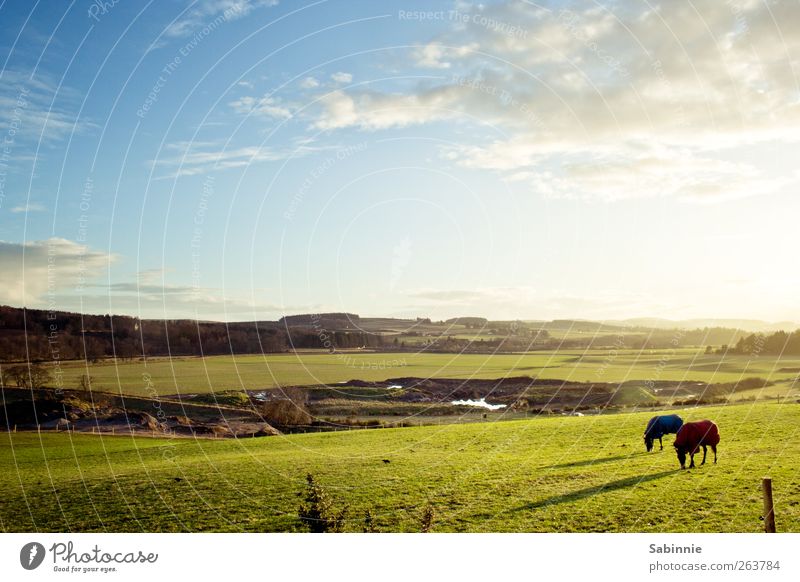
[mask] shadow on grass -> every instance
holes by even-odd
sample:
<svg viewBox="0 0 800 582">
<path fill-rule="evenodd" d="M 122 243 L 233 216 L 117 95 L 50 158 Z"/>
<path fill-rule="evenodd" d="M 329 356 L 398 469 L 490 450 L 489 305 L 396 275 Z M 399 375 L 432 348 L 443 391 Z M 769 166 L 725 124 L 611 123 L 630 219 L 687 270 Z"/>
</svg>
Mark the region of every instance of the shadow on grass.
<svg viewBox="0 0 800 582">
<path fill-rule="evenodd" d="M 642 451 L 643 452 L 631 453 L 622 455 L 618 455 L 604 458 L 597 458 L 554 465 L 543 467 L 543 469 L 552 469 L 576 467 L 587 466 L 621 460 L 632 459 L 638 456 L 647 455 L 650 453 Z"/>
<path fill-rule="evenodd" d="M 516 512 L 543 508 L 548 506 L 580 500 L 599 494 L 635 486 L 671 475 L 674 475 L 680 469 L 675 469 L 647 475 L 630 477 L 614 481 L 601 485 L 583 489 L 565 494 L 553 496 L 512 509 L 511 512 Z"/>
</svg>

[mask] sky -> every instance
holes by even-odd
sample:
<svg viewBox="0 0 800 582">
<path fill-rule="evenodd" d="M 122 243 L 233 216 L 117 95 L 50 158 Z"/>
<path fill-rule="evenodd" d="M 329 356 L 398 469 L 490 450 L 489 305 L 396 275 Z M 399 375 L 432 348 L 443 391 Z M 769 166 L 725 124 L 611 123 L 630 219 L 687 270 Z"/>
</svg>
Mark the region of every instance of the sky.
<svg viewBox="0 0 800 582">
<path fill-rule="evenodd" d="M 154 318 L 193 318 L 232 321 L 275 319 L 291 313 L 346 311 L 366 316 L 425 317 L 483 316 L 495 319 L 746 318 L 800 322 L 797 215 L 800 177 L 800 3 L 794 0 L 737 0 L 562 2 L 195 0 L 72 2 L 0 1 L 0 304 Z"/>
</svg>

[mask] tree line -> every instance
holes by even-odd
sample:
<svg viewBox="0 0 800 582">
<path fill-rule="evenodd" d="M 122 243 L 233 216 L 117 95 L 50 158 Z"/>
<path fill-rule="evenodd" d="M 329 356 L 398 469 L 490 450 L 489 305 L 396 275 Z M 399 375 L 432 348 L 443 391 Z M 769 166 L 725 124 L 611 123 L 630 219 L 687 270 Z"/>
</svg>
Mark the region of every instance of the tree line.
<svg viewBox="0 0 800 582">
<path fill-rule="evenodd" d="M 0 361 L 47 361 L 81 359 L 93 361 L 108 357 L 126 359 L 155 356 L 186 356 L 277 353 L 298 349 L 342 349 L 365 348 L 400 351 L 415 351 L 421 348 L 431 351 L 486 353 L 516 351 L 600 348 L 627 349 L 665 349 L 688 346 L 709 346 L 708 351 L 800 355 L 800 332 L 778 332 L 768 336 L 724 328 L 709 328 L 690 330 L 670 330 L 639 328 L 619 328 L 615 333 L 598 328 L 595 332 L 559 338 L 537 325 L 523 322 L 493 322 L 480 318 L 459 318 L 460 325 L 482 325 L 487 333 L 468 338 L 449 335 L 452 326 L 442 321 L 443 334 L 407 332 L 406 336 L 426 336 L 423 341 L 405 342 L 403 336 L 365 332 L 357 328 L 359 315 L 342 313 L 289 316 L 278 321 L 263 321 L 228 323 L 176 319 L 172 320 L 148 320 L 127 316 L 89 315 L 0 306 Z"/>
<path fill-rule="evenodd" d="M 769 355 L 800 355 L 800 330 L 788 333 L 784 331 L 778 331 L 771 334 L 762 334 L 754 333 L 740 339 L 732 346 L 727 348 L 729 352 L 739 354 L 756 356 L 760 354 Z"/>
<path fill-rule="evenodd" d="M 0 306 L 0 361 L 44 361 L 82 359 L 94 361 L 107 357 L 126 359 L 147 356 L 186 356 L 273 353 L 285 352 L 292 349 L 380 347 L 383 343 L 381 336 L 357 331 L 333 331 L 312 327 L 287 327 L 276 322 L 239 322 L 235 323 L 203 322 L 191 320 L 148 320 L 127 316 L 89 315 Z"/>
</svg>

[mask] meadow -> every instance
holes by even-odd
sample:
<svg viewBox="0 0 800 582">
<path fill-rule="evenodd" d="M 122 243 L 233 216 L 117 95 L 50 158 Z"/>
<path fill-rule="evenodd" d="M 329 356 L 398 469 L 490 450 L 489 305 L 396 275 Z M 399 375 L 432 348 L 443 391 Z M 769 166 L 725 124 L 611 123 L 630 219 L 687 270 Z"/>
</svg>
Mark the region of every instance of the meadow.
<svg viewBox="0 0 800 582">
<path fill-rule="evenodd" d="M 93 377 L 94 390 L 144 396 L 218 392 L 228 390 L 256 390 L 291 385 L 334 384 L 354 379 L 376 381 L 405 377 L 430 378 L 491 379 L 515 376 L 528 376 L 577 382 L 611 382 L 661 380 L 698 381 L 713 383 L 735 382 L 747 377 L 760 377 L 782 384 L 777 391 L 784 394 L 800 373 L 800 357 L 751 356 L 704 354 L 701 349 L 687 348 L 675 350 L 583 350 L 510 354 L 460 354 L 413 352 L 380 353 L 359 351 L 337 353 L 309 352 L 237 356 L 183 357 L 125 361 L 102 360 L 91 365 L 81 361 L 62 363 L 63 387 L 77 387 L 80 376 L 87 373 Z"/>
<path fill-rule="evenodd" d="M 646 454 L 640 437 L 650 412 L 594 416 L 536 418 L 532 420 L 297 435 L 227 441 L 93 436 L 76 434 L 3 433 L 0 437 L 0 529 L 7 531 L 247 531 L 300 531 L 297 510 L 308 472 L 329 492 L 336 507 L 349 506 L 346 531 L 361 531 L 364 513 L 369 510 L 381 531 L 419 531 L 421 514 L 429 502 L 434 509 L 433 532 L 758 532 L 762 529 L 760 482 L 763 476 L 773 477 L 778 531 L 800 532 L 800 404 L 772 402 L 678 410 L 686 421 L 711 418 L 720 426 L 719 463 L 681 472 L 671 446 L 672 436 L 665 437 L 665 451 Z"/>
</svg>

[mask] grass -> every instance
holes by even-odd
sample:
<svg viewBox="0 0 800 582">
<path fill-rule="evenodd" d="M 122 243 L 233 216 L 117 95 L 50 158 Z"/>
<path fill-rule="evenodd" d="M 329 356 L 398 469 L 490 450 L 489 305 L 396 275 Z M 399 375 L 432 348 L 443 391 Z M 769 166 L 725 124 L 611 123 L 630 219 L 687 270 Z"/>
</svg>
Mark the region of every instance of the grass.
<svg viewBox="0 0 800 582">
<path fill-rule="evenodd" d="M 359 532 L 365 511 L 370 509 L 377 527 L 385 531 L 419 531 L 422 512 L 430 501 L 435 511 L 434 531 L 533 532 L 586 531 L 683 532 L 758 532 L 761 528 L 760 477 L 773 477 L 778 531 L 800 531 L 800 404 L 757 403 L 680 411 L 686 421 L 710 417 L 719 424 L 722 437 L 719 463 L 681 472 L 667 436 L 664 451 L 646 454 L 640 436 L 650 413 L 544 418 L 521 421 L 314 434 L 235 441 L 203 441 L 54 434 L 0 434 L 0 529 L 7 531 L 294 531 L 300 527 L 297 512 L 307 473 L 313 473 L 337 504 L 351 506 L 346 529 Z"/>
<path fill-rule="evenodd" d="M 89 365 L 88 373 L 94 376 L 94 389 L 140 395 L 217 392 L 227 390 L 260 389 L 289 385 L 330 384 L 356 379 L 373 381 L 402 377 L 490 379 L 524 375 L 584 382 L 619 382 L 631 380 L 678 380 L 712 382 L 731 382 L 747 377 L 760 377 L 787 384 L 798 378 L 798 373 L 790 369 L 800 367 L 800 357 L 762 357 L 705 355 L 697 349 L 675 350 L 569 351 L 487 355 L 467 354 L 353 352 L 335 355 L 324 353 L 276 354 L 245 356 L 217 356 L 202 358 L 155 358 L 147 361 L 118 362 L 106 361 Z M 66 362 L 62 364 L 64 387 L 77 387 L 79 376 L 88 372 L 84 362 Z"/>
</svg>

